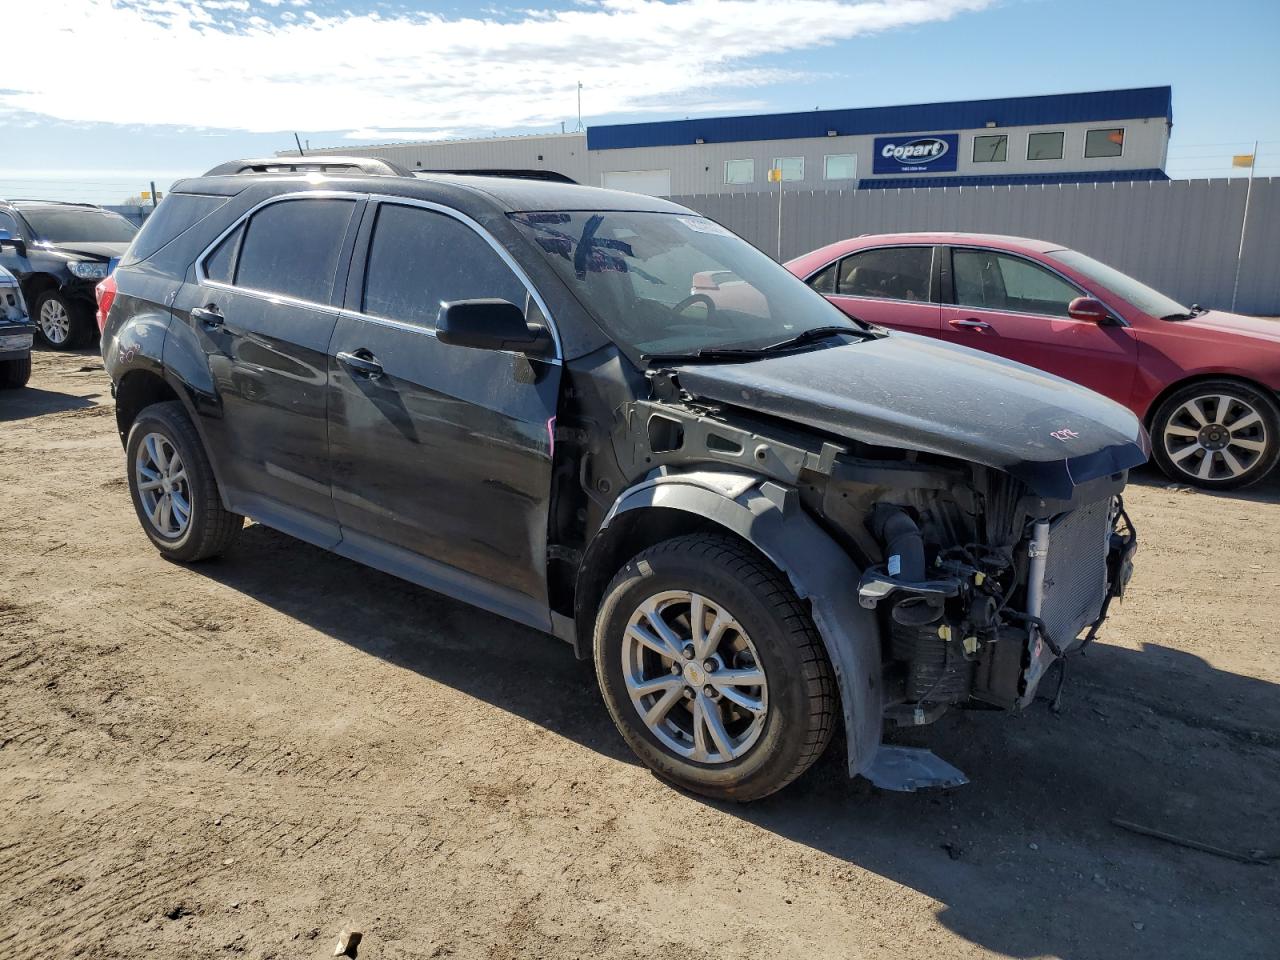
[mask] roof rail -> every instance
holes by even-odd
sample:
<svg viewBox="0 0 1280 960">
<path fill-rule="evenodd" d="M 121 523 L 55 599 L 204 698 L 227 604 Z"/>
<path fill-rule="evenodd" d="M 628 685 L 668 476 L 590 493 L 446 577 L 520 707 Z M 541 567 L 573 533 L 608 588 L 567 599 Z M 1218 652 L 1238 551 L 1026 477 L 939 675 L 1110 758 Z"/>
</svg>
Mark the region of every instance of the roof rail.
<svg viewBox="0 0 1280 960">
<path fill-rule="evenodd" d="M 549 170 L 489 168 L 489 169 L 416 169 L 412 172 L 416 175 L 446 175 L 492 177 L 535 180 L 572 184 L 578 183 L 564 174 Z"/>
<path fill-rule="evenodd" d="M 32 203 L 86 207 L 97 207 L 100 205 L 86 202 L 55 200 L 35 198 L 0 198 L 0 202 L 7 203 Z"/>
<path fill-rule="evenodd" d="M 392 162 L 376 158 L 324 155 L 318 156 L 282 157 L 234 160 L 222 163 L 205 172 L 205 176 L 272 174 L 282 175 L 311 173 L 334 174 L 350 174 L 406 177 L 411 175 L 409 171 Z"/>
</svg>

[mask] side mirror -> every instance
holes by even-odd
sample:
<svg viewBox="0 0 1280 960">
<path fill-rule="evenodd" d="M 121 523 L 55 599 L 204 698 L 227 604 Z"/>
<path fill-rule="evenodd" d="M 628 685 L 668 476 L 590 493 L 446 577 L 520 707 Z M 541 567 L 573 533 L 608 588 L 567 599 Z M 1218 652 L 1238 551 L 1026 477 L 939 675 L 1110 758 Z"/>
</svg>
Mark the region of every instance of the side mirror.
<svg viewBox="0 0 1280 960">
<path fill-rule="evenodd" d="M 0 230 L 0 250 L 6 245 L 12 246 L 16 254 L 21 257 L 25 257 L 27 252 L 25 240 L 11 236 L 8 231 Z"/>
<path fill-rule="evenodd" d="M 1094 299 L 1086 297 L 1077 297 L 1068 304 L 1068 316 L 1076 320 L 1092 322 L 1098 324 L 1105 324 L 1111 321 L 1112 315 L 1108 309 L 1100 302 Z"/>
<path fill-rule="evenodd" d="M 513 303 L 500 299 L 483 298 L 443 303 L 437 317 L 436 336 L 441 343 L 478 349 L 510 351 L 533 355 L 543 355 L 549 351 L 553 343 L 549 330 L 542 325 L 526 321 L 523 311 Z"/>
</svg>

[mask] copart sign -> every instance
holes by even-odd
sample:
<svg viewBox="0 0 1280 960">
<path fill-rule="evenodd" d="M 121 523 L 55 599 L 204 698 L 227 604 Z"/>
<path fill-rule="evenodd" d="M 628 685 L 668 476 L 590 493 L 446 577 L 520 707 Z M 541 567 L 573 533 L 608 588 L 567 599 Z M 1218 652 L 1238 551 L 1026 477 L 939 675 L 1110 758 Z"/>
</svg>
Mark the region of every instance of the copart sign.
<svg viewBox="0 0 1280 960">
<path fill-rule="evenodd" d="M 956 171 L 957 167 L 958 147 L 958 133 L 946 134 L 907 135 L 875 138 L 873 174 L 927 173 Z"/>
</svg>

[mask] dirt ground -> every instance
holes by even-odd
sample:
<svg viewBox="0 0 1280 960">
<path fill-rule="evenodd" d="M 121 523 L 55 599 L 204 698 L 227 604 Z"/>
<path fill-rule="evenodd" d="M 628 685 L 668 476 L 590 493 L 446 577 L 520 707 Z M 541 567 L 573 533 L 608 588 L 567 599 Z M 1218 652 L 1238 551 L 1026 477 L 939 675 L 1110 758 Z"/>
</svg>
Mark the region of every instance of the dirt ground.
<svg viewBox="0 0 1280 960">
<path fill-rule="evenodd" d="M 1280 861 L 1251 866 L 1117 830 L 1113 816 L 1238 850 L 1280 854 L 1280 567 L 1280 481 L 1229 497 L 1175 490 L 1152 472 L 1137 476 L 1128 502 L 1143 541 L 1135 583 L 1088 657 L 1073 664 L 1061 715 L 958 712 L 929 732 L 930 745 L 969 774 L 972 784 L 946 793 L 889 794 L 846 779 L 836 750 L 784 793 L 747 807 L 707 803 L 665 787 L 631 759 L 595 691 L 592 670 L 559 642 L 253 525 L 227 558 L 189 569 L 161 561 L 140 530 L 128 498 L 107 381 L 94 354 L 38 354 L 31 388 L 0 396 L 0 957 L 330 957 L 346 920 L 364 929 L 360 958 L 1162 957 L 1275 957 L 1280 936 Z"/>
</svg>

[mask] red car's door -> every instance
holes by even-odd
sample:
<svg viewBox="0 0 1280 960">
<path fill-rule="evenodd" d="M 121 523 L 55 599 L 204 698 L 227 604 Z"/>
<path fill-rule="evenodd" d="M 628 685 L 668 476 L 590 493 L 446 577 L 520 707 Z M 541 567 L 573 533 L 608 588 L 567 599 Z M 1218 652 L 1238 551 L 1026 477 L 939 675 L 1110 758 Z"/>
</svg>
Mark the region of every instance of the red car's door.
<svg viewBox="0 0 1280 960">
<path fill-rule="evenodd" d="M 830 265 L 809 280 L 810 284 L 844 312 L 853 317 L 894 329 L 935 337 L 941 336 L 941 315 L 934 262 L 935 247 L 927 245 L 872 248 L 853 253 Z"/>
<path fill-rule="evenodd" d="M 945 340 L 996 354 L 1072 380 L 1127 405 L 1133 389 L 1137 358 L 1137 345 L 1131 329 L 1119 322 L 1107 325 L 1069 318 L 1067 305 L 1078 296 L 1092 296 L 1044 266 L 1017 254 L 984 248 L 952 248 L 950 277 L 942 308 L 942 335 Z"/>
</svg>

